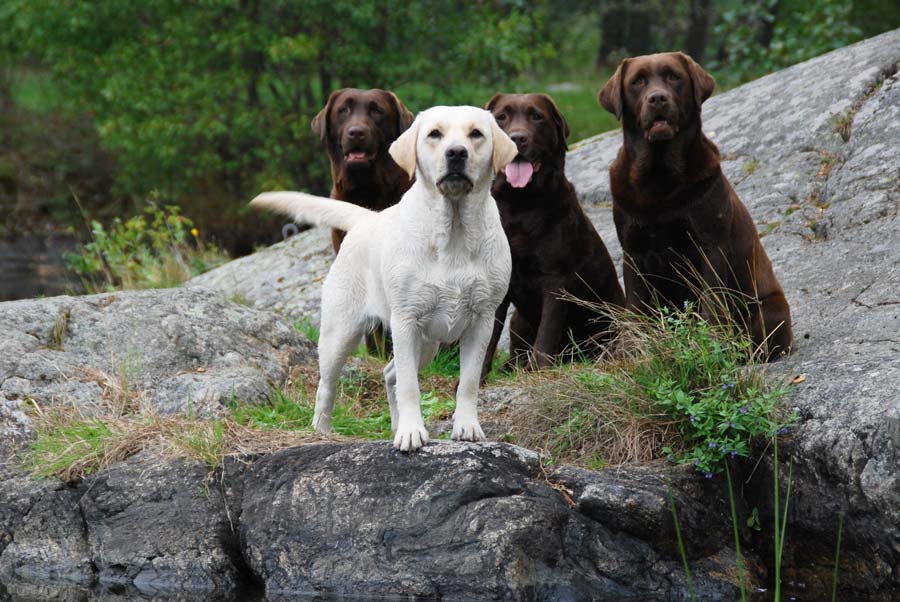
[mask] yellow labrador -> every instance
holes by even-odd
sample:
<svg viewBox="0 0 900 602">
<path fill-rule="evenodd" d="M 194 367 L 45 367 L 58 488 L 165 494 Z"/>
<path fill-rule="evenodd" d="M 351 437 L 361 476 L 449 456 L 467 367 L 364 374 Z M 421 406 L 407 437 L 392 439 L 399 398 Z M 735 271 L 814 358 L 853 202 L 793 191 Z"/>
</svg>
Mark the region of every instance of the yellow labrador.
<svg viewBox="0 0 900 602">
<path fill-rule="evenodd" d="M 347 203 L 296 192 L 270 192 L 253 199 L 252 206 L 278 211 L 296 219 L 347 231 L 347 235 L 323 285 L 319 356 L 320 372 L 313 425 L 318 432 L 330 433 L 336 386 L 342 366 L 362 335 L 380 321 L 391 329 L 395 356 L 383 370 L 397 449 L 414 452 L 429 440 L 421 412 L 418 372 L 434 358 L 440 344 L 460 341 L 461 371 L 453 423 L 453 440 L 484 441 L 477 413 L 477 397 L 481 365 L 493 329 L 494 313 L 508 290 L 511 268 L 510 251 L 490 189 L 494 175 L 515 158 L 518 148 L 498 126 L 490 112 L 474 107 L 434 107 L 419 114 L 410 128 L 393 143 L 389 151 L 396 163 L 417 180 L 396 205 L 378 213 Z"/>
</svg>

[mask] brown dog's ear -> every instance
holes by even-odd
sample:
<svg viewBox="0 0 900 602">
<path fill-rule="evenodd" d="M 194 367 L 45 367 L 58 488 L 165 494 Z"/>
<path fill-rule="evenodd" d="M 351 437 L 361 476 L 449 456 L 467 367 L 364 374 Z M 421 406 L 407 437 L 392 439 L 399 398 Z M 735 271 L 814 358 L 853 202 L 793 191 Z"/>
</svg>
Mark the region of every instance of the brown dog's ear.
<svg viewBox="0 0 900 602">
<path fill-rule="evenodd" d="M 513 161 L 518 154 L 518 149 L 516 143 L 501 129 L 492 114 L 490 116 L 493 146 L 492 153 L 492 163 L 495 174 L 501 172 L 507 165 Z"/>
<path fill-rule="evenodd" d="M 556 126 L 560 140 L 560 145 L 563 151 L 568 151 L 567 141 L 570 131 L 568 124 L 554 100 L 548 94 L 539 94 L 548 104 L 553 122 Z"/>
<path fill-rule="evenodd" d="M 482 107 L 488 111 L 492 111 L 501 98 L 506 95 L 503 93 L 497 93 Z"/>
<path fill-rule="evenodd" d="M 388 91 L 384 91 L 389 97 L 395 108 L 398 118 L 397 124 L 398 130 L 398 134 L 401 134 L 407 130 L 412 124 L 415 118 L 411 111 L 406 107 L 394 92 Z"/>
<path fill-rule="evenodd" d="M 621 120 L 623 111 L 623 83 L 625 76 L 626 69 L 629 59 L 624 59 L 619 65 L 611 78 L 600 91 L 598 95 L 599 102 L 603 108 L 615 115 L 618 120 Z"/>
<path fill-rule="evenodd" d="M 679 57 L 682 61 L 689 72 L 694 92 L 694 97 L 698 111 L 705 100 L 709 98 L 715 86 L 715 79 L 688 55 L 682 52 L 678 52 Z"/>
<path fill-rule="evenodd" d="M 330 110 L 337 98 L 344 89 L 340 89 L 332 92 L 329 97 L 325 105 L 311 121 L 311 128 L 324 142 L 328 134 L 328 115 Z"/>
<path fill-rule="evenodd" d="M 417 144 L 419 124 L 415 119 L 412 124 L 393 142 L 389 148 L 389 153 L 398 166 L 402 168 L 408 175 L 411 180 L 415 176 L 417 165 L 417 153 L 416 148 Z"/>
</svg>

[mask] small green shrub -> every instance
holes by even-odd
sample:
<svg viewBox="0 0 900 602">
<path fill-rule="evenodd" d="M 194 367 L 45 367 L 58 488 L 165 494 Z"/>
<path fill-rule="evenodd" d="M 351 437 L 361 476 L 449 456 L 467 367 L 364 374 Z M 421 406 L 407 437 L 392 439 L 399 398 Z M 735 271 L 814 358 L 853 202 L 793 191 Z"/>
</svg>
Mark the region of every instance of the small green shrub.
<svg viewBox="0 0 900 602">
<path fill-rule="evenodd" d="M 227 254 L 216 246 L 203 243 L 197 230 L 189 219 L 181 215 L 178 207 L 170 205 L 162 207 L 151 202 L 142 213 L 125 221 L 116 217 L 108 228 L 97 221 L 91 221 L 91 241 L 82 246 L 80 253 L 68 255 L 67 260 L 69 269 L 79 275 L 87 291 L 92 293 L 126 289 L 140 289 L 173 287 L 228 260 Z"/>
<path fill-rule="evenodd" d="M 598 457 L 613 463 L 648 460 L 662 455 L 677 463 L 690 463 L 709 477 L 721 471 L 727 459 L 751 454 L 751 441 L 771 435 L 790 421 L 778 407 L 787 387 L 771 384 L 757 360 L 753 342 L 735 327 L 715 325 L 704 320 L 692 304 L 681 310 L 662 308 L 648 316 L 623 313 L 614 316 L 620 336 L 610 358 L 558 368 L 557 372 L 529 377 L 538 380 L 532 403 L 514 413 L 515 432 L 520 444 L 547 450 L 557 458 L 595 465 Z"/>
</svg>

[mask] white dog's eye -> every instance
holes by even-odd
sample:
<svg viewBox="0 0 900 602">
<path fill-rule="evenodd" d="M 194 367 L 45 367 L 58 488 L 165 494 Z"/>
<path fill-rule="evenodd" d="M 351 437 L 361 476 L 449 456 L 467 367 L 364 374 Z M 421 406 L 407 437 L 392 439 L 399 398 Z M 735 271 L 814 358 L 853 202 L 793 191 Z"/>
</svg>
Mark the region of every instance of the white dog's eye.
<svg viewBox="0 0 900 602">
<path fill-rule="evenodd" d="M 434 139 L 441 139 L 442 137 L 442 133 L 437 129 L 435 129 L 430 132 L 429 131 L 428 137 Z"/>
<path fill-rule="evenodd" d="M 470 138 L 475 139 L 483 138 L 483 135 L 481 131 L 477 129 L 473 129 L 470 133 L 469 136 Z"/>
</svg>

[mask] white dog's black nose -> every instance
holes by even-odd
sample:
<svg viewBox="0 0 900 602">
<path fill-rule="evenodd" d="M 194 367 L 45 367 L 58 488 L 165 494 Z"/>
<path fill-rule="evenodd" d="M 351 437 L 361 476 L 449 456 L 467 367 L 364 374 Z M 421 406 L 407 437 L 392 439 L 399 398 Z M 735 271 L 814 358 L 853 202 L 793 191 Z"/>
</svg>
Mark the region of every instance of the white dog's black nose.
<svg viewBox="0 0 900 602">
<path fill-rule="evenodd" d="M 448 161 L 464 161 L 468 156 L 468 151 L 464 146 L 458 145 L 448 148 L 445 152 L 445 156 Z"/>
</svg>

